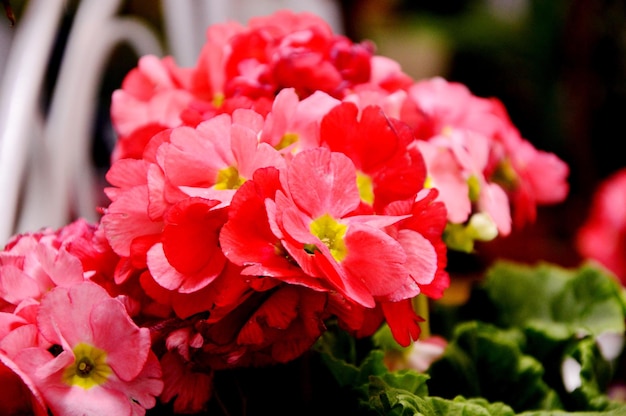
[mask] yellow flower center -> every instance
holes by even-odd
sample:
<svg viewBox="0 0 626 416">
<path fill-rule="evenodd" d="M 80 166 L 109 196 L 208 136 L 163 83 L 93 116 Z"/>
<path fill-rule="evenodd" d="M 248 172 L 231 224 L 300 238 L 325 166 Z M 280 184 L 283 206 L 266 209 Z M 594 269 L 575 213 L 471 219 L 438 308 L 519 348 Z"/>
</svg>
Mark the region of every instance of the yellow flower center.
<svg viewBox="0 0 626 416">
<path fill-rule="evenodd" d="M 509 159 L 503 159 L 498 165 L 496 169 L 491 178 L 491 180 L 501 185 L 504 189 L 509 190 L 513 190 L 517 187 L 518 181 L 518 176 L 512 164 Z"/>
<path fill-rule="evenodd" d="M 220 108 L 224 102 L 225 101 L 225 97 L 223 93 L 216 93 L 213 98 L 212 103 L 216 108 Z"/>
<path fill-rule="evenodd" d="M 106 362 L 107 355 L 105 351 L 85 343 L 79 343 L 73 350 L 75 358 L 75 362 L 64 370 L 62 377 L 63 382 L 71 386 L 75 385 L 83 388 L 88 389 L 105 383 L 112 372 L 111 368 Z"/>
<path fill-rule="evenodd" d="M 480 187 L 480 182 L 477 176 L 472 174 L 468 179 L 467 181 L 469 189 L 469 197 L 472 202 L 474 202 L 478 201 L 481 185 Z"/>
<path fill-rule="evenodd" d="M 277 150 L 281 150 L 285 148 L 298 141 L 299 137 L 297 133 L 293 133 L 287 132 L 282 137 L 280 141 L 275 147 Z"/>
<path fill-rule="evenodd" d="M 370 205 L 373 204 L 374 198 L 373 185 L 371 177 L 359 171 L 357 174 L 357 186 L 361 200 Z"/>
<path fill-rule="evenodd" d="M 431 189 L 431 188 L 435 187 L 435 185 L 432 176 L 428 175 L 427 176 L 425 179 L 423 187 L 427 189 Z"/>
<path fill-rule="evenodd" d="M 238 170 L 234 166 L 229 166 L 218 171 L 216 181 L 214 188 L 218 190 L 237 189 L 244 183 L 246 179 L 240 176 Z"/>
<path fill-rule="evenodd" d="M 343 260 L 347 254 L 347 250 L 344 239 L 347 229 L 347 225 L 338 222 L 328 214 L 324 214 L 313 221 L 309 227 L 312 234 L 319 238 L 329 249 L 333 258 L 339 262 Z M 304 248 L 306 251 L 312 254 L 316 248 L 314 245 L 307 244 Z"/>
</svg>

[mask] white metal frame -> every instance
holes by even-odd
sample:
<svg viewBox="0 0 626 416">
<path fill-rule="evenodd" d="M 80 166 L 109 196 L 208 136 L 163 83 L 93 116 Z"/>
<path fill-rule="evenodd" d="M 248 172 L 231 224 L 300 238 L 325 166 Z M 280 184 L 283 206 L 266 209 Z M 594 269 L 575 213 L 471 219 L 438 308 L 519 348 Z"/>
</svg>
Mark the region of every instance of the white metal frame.
<svg viewBox="0 0 626 416">
<path fill-rule="evenodd" d="M 65 0 L 29 0 L 24 13 L 17 25 L 0 83 L 0 249 L 13 234 L 49 227 L 57 228 L 69 223 L 71 215 L 97 221 L 95 177 L 90 161 L 91 129 L 97 105 L 97 96 L 110 54 L 118 44 L 125 42 L 133 48 L 138 56 L 149 54 L 162 55 L 166 49 L 182 67 L 193 65 L 205 39 L 205 30 L 210 24 L 231 19 L 244 22 L 254 15 L 266 14 L 281 8 L 289 8 L 295 11 L 310 10 L 322 16 L 340 33 L 340 13 L 333 0 L 162 0 L 167 49 L 160 44 L 154 31 L 138 18 L 117 15 L 122 0 L 81 0 L 77 9 L 55 85 L 48 114 L 42 114 L 39 105 L 45 74 L 65 5 Z"/>
</svg>

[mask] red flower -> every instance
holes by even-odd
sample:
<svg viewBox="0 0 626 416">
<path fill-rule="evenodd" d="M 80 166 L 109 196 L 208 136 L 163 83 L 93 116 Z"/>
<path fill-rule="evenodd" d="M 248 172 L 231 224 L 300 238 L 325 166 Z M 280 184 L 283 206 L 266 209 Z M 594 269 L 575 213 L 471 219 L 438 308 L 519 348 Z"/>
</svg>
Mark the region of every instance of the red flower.
<svg viewBox="0 0 626 416">
<path fill-rule="evenodd" d="M 414 140 L 411 130 L 402 122 L 388 118 L 380 108 L 372 106 L 365 107 L 360 114 L 357 106 L 347 101 L 334 108 L 322 119 L 320 136 L 322 145 L 329 147 L 332 151 L 341 152 L 348 156 L 355 165 L 361 200 L 368 205 L 373 205 L 375 211 L 380 212 L 384 206 L 394 201 L 413 198 L 423 187 L 426 176 L 426 168 L 421 154 L 415 149 L 409 149 L 408 145 Z"/>
<path fill-rule="evenodd" d="M 626 169 L 622 169 L 615 172 L 604 180 L 598 188 L 593 196 L 588 216 L 583 224 L 578 230 L 576 238 L 576 246 L 581 255 L 587 258 L 592 259 L 602 264 L 616 275 L 625 286 L 626 284 L 626 215 L 624 211 L 626 204 Z"/>
<path fill-rule="evenodd" d="M 290 11 L 283 10 L 265 18 L 250 19 L 247 30 L 238 32 L 230 38 L 229 45 L 232 51 L 229 55 L 225 66 L 226 80 L 225 97 L 241 95 L 255 99 L 263 96 L 272 97 L 282 88 L 294 88 L 302 99 L 318 90 L 337 97 L 345 95 L 344 91 L 356 84 L 368 82 L 370 78 L 370 64 L 373 48 L 369 43 L 355 44 L 345 37 L 334 34 L 328 24 L 317 16 L 306 13 L 297 14 Z"/>
<path fill-rule="evenodd" d="M 418 284 L 431 285 L 437 276 L 441 286 L 446 286 L 445 260 L 438 260 L 436 256 L 445 256 L 445 247 L 435 234 L 442 231 L 445 221 L 445 210 L 440 203 L 433 205 L 439 210 L 433 227 L 425 225 L 420 228 L 407 222 L 403 227 L 401 222 L 415 214 L 410 207 L 398 215 L 355 215 L 361 203 L 354 164 L 345 155 L 319 148 L 303 151 L 295 156 L 286 171 L 267 169 L 256 172 L 254 178 L 239 190 L 233 199 L 229 219 L 223 228 L 220 240 L 225 253 L 232 261 L 243 266 L 245 274 L 264 276 L 271 281 L 305 286 L 314 290 L 331 293 L 336 291 L 346 298 L 345 302 L 335 301 L 329 312 L 344 317 L 343 322 L 350 330 L 364 332 L 365 321 L 353 314 L 363 308 L 375 308 L 378 303 L 402 301 L 411 298 L 421 291 Z M 425 202 L 416 204 L 415 213 L 431 214 L 424 207 L 432 202 L 433 196 Z M 429 238 L 422 235 L 424 230 Z"/>
</svg>

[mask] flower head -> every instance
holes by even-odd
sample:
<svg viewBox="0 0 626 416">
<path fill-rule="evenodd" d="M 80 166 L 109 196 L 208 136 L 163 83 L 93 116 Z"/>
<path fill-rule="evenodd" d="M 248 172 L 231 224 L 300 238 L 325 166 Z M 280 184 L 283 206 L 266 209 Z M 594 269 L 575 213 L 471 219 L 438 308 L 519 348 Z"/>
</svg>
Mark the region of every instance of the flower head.
<svg viewBox="0 0 626 416">
<path fill-rule="evenodd" d="M 44 338 L 56 348 L 43 349 L 35 347 L 24 350 L 15 356 L 15 361 L 33 380 L 51 409 L 55 414 L 104 412 L 114 414 L 144 414 L 146 409 L 154 406 L 156 397 L 162 390 L 161 371 L 157 360 L 150 348 L 151 344 L 149 330 L 136 326 L 128 316 L 122 303 L 110 297 L 104 289 L 92 282 L 84 282 L 67 288 L 58 287 L 49 292 L 42 300 L 37 319 L 38 328 Z"/>
</svg>

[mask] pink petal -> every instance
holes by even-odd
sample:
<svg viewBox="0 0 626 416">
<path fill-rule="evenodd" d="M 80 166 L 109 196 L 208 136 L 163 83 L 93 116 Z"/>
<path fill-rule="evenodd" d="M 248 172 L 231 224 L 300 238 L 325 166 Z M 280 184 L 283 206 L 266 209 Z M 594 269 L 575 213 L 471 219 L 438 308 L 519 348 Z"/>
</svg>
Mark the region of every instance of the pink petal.
<svg viewBox="0 0 626 416">
<path fill-rule="evenodd" d="M 56 383 L 51 380 L 41 386 L 44 396 L 53 414 L 58 415 L 110 415 L 131 416 L 131 402 L 123 391 L 110 389 L 99 386 L 87 390 L 81 387 L 75 386 L 68 386 L 63 383 Z"/>
<path fill-rule="evenodd" d="M 7 415 L 30 414 L 37 416 L 48 416 L 47 406 L 41 394 L 30 377 L 26 374 L 11 360 L 4 354 L 0 351 L 0 386 L 3 386 L 0 390 L 0 414 Z"/>
<path fill-rule="evenodd" d="M 128 381 L 137 376 L 144 366 L 151 346 L 149 329 L 137 327 L 128 315 L 122 303 L 109 297 L 93 305 L 90 316 L 90 323 L 94 334 L 93 339 L 93 345 L 105 351 L 107 355 L 107 362 L 115 372 L 121 380 Z"/>
<path fill-rule="evenodd" d="M 351 279 L 362 282 L 366 285 L 372 296 L 394 301 L 400 300 L 415 296 L 419 291 L 419 287 L 410 277 L 405 265 L 407 258 L 405 252 L 397 241 L 381 231 L 355 225 L 348 229 L 345 239 L 348 255 L 342 263 L 345 269 L 349 274 Z"/>
<path fill-rule="evenodd" d="M 18 304 L 22 300 L 26 298 L 38 298 L 41 294 L 39 286 L 32 278 L 14 266 L 5 266 L 1 268 L 2 273 L 0 273 L 0 294 L 4 300 L 14 304 Z"/>
<path fill-rule="evenodd" d="M 404 249 L 407 255 L 406 267 L 412 277 L 419 285 L 431 283 L 435 276 L 438 264 L 437 254 L 434 247 L 427 239 L 417 232 L 407 229 L 399 230 L 398 240 Z"/>
<path fill-rule="evenodd" d="M 510 205 L 508 197 L 504 190 L 498 185 L 493 183 L 491 184 L 484 184 L 479 199 L 479 208 L 484 211 L 487 212 L 494 221 L 498 229 L 499 233 L 503 236 L 509 235 L 511 231 L 511 221 Z"/>
<path fill-rule="evenodd" d="M 78 258 L 63 249 L 58 251 L 46 245 L 40 244 L 36 250 L 41 266 L 51 279 L 57 286 L 69 286 L 75 283 L 79 283 L 84 280 L 82 263 Z"/>
<path fill-rule="evenodd" d="M 130 247 L 133 239 L 140 236 L 160 233 L 162 227 L 161 223 L 152 221 L 148 216 L 147 210 L 148 200 L 148 188 L 143 187 L 134 187 L 119 195 L 118 199 L 110 205 L 106 213 L 101 220 L 106 237 L 114 251 L 119 255 L 123 257 L 130 257 Z"/>
<path fill-rule="evenodd" d="M 105 289 L 94 283 L 87 281 L 68 288 L 57 287 L 48 292 L 42 299 L 38 317 L 39 329 L 44 337 L 54 344 L 61 344 L 63 338 L 72 347 L 81 342 L 93 345 L 93 328 L 90 323 L 89 318 L 93 305 L 110 298 Z"/>
<path fill-rule="evenodd" d="M 337 218 L 341 218 L 358 207 L 360 200 L 356 180 L 356 170 L 351 160 L 343 154 L 331 152 L 323 147 L 299 152 L 291 163 L 288 173 L 288 185 L 291 196 L 300 208 L 315 218 L 324 214 L 328 214 Z"/>
</svg>

